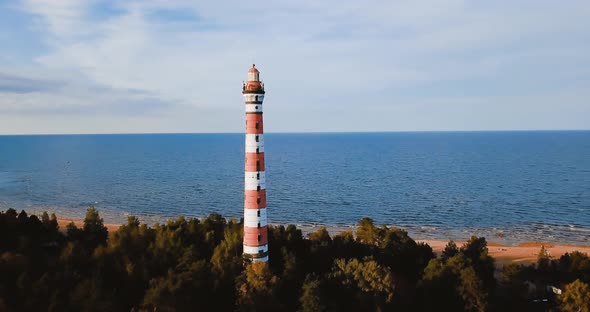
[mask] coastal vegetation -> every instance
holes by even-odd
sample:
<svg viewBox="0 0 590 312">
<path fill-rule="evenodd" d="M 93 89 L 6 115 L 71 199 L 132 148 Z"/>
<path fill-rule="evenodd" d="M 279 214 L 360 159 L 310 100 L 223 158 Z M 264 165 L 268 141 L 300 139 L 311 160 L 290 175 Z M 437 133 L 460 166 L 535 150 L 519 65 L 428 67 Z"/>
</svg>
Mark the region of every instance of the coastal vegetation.
<svg viewBox="0 0 590 312">
<path fill-rule="evenodd" d="M 399 228 L 376 225 L 369 217 L 360 220 L 355 232 L 350 230 L 332 236 L 324 227 L 305 236 L 296 226 L 269 226 L 269 264 L 249 263 L 242 257 L 242 223 L 213 214 L 202 220 L 180 218 L 148 227 L 132 216 L 116 231 L 109 233 L 96 209 L 90 207 L 82 227 L 70 224 L 64 229 L 59 229 L 57 216 L 44 213 L 39 217 L 10 209 L 0 214 L 0 311 L 352 311 L 590 311 L 590 257 L 580 252 L 568 253 L 557 259 L 551 258 L 544 250 L 540 251 L 537 263 L 530 265 L 509 264 L 499 268 L 488 252 L 486 239 L 482 237 L 473 237 L 461 247 L 452 242 L 437 256 L 429 245 L 415 241 Z"/>
</svg>

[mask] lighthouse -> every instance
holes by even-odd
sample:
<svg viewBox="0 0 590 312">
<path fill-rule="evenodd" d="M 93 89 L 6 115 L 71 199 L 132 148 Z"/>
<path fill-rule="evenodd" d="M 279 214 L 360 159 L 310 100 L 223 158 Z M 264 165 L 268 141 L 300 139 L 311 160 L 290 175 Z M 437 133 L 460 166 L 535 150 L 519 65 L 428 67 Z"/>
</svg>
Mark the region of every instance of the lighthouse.
<svg viewBox="0 0 590 312">
<path fill-rule="evenodd" d="M 264 84 L 260 81 L 259 72 L 254 63 L 248 72 L 248 79 L 243 85 L 243 94 L 245 105 L 246 119 L 245 142 L 245 172 L 244 195 L 244 228 L 243 251 L 245 257 L 249 258 L 254 262 L 268 262 L 268 241 L 265 176 L 265 161 L 263 127 L 263 114 Z"/>
</svg>

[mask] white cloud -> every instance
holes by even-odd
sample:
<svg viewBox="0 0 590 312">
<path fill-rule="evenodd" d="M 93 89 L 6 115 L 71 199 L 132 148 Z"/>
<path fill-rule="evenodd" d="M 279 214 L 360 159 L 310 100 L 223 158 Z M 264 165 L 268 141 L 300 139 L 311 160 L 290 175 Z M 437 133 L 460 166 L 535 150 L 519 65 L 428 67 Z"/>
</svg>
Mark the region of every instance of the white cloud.
<svg viewBox="0 0 590 312">
<path fill-rule="evenodd" d="M 589 45 L 579 40 L 590 26 L 586 17 L 590 7 L 584 0 L 558 4 L 541 1 L 478 3 L 459 1 L 342 1 L 337 4 L 317 1 L 272 1 L 256 4 L 240 1 L 209 2 L 199 1 L 136 1 L 122 2 L 25 0 L 22 8 L 37 18 L 37 27 L 46 26 L 45 39 L 51 48 L 49 52 L 35 60 L 43 74 L 65 80 L 68 87 L 53 91 L 9 96 L 0 101 L 0 106 L 16 105 L 43 114 L 43 107 L 50 106 L 79 113 L 111 111 L 112 115 L 136 112 L 142 116 L 142 100 L 159 102 L 162 131 L 175 131 L 180 128 L 189 131 L 241 131 L 240 113 L 240 83 L 250 62 L 258 62 L 268 89 L 268 114 L 272 114 L 267 129 L 276 131 L 385 130 L 407 129 L 408 119 L 416 129 L 451 128 L 462 119 L 461 110 L 454 110 L 451 104 L 434 106 L 436 102 L 446 102 L 445 97 L 432 98 L 429 91 L 408 100 L 422 109 L 439 111 L 441 120 L 433 123 L 408 109 L 407 116 L 396 124 L 376 115 L 381 108 L 392 112 L 402 99 L 389 91 L 400 92 L 405 88 L 417 89 L 435 84 L 444 89 L 479 83 L 479 88 L 485 88 L 487 82 L 496 93 L 485 98 L 451 97 L 452 101 L 469 101 L 489 114 L 463 114 L 476 120 L 468 128 L 478 129 L 477 122 L 507 128 L 561 125 L 578 109 L 586 110 L 590 104 L 577 100 L 569 112 L 554 105 L 556 113 L 549 112 L 532 120 L 504 122 L 507 105 L 498 105 L 505 110 L 490 110 L 486 106 L 503 100 L 530 111 L 540 95 L 531 94 L 530 84 L 554 85 L 554 89 L 540 89 L 538 94 L 559 94 L 579 77 L 588 79 L 590 66 L 583 56 L 590 53 Z M 338 113 L 338 119 L 320 123 L 310 119 L 305 126 L 289 122 L 291 115 L 305 116 L 310 110 L 323 117 Z M 510 89 L 510 96 L 525 98 L 507 101 L 500 83 L 494 85 L 494 79 L 512 81 L 518 87 Z M 571 96 L 581 98 L 585 86 L 579 86 Z M 122 111 L 114 108 L 126 102 L 137 103 Z M 151 123 L 141 123 L 149 133 L 154 116 L 150 116 Z M 109 6 L 115 7 L 102 13 L 96 11 Z M 359 108 L 375 110 L 355 114 Z M 550 67 L 551 72 L 542 71 L 543 66 Z M 111 132 L 106 125 L 103 132 Z"/>
<path fill-rule="evenodd" d="M 66 36 L 72 37 L 87 34 L 93 29 L 81 28 L 79 26 L 83 21 L 88 8 L 94 2 L 85 0 L 23 0 L 23 9 L 41 18 L 39 27 L 47 27 L 49 35 L 57 35 L 54 39 L 58 38 L 62 39 Z"/>
</svg>

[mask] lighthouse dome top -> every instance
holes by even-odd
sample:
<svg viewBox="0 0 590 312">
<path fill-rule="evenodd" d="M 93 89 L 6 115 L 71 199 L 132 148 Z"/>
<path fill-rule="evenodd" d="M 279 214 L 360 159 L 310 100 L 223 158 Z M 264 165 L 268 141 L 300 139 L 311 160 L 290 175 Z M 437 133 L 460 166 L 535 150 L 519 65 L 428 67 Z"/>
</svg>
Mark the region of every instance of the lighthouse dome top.
<svg viewBox="0 0 590 312">
<path fill-rule="evenodd" d="M 251 73 L 259 73 L 258 69 L 255 67 L 255 64 L 252 64 L 252 66 L 249 70 L 248 72 Z"/>
<path fill-rule="evenodd" d="M 248 81 L 260 81 L 259 77 L 259 73 L 260 73 L 256 67 L 255 68 L 255 64 L 252 64 L 252 66 L 248 71 Z"/>
<path fill-rule="evenodd" d="M 252 66 L 248 71 L 248 78 L 246 82 L 244 83 L 243 92 L 246 93 L 251 93 L 264 94 L 264 86 L 260 80 L 259 74 L 260 76 L 260 74 L 259 70 L 255 67 L 255 64 L 252 64 Z"/>
</svg>

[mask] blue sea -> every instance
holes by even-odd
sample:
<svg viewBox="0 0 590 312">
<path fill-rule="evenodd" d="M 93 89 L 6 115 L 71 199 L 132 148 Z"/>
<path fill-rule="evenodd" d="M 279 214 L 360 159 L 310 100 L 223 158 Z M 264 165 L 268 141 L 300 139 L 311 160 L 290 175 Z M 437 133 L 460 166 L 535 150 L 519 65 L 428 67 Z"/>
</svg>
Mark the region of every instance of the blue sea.
<svg viewBox="0 0 590 312">
<path fill-rule="evenodd" d="M 428 132 L 406 133 L 265 134 L 265 142 L 269 220 L 273 224 L 325 225 L 338 228 L 353 226 L 361 217 L 369 216 L 379 223 L 405 228 L 416 238 L 464 239 L 472 235 L 485 235 L 489 240 L 503 242 L 542 241 L 590 244 L 590 131 L 536 131 L 532 132 Z M 243 205 L 244 134 L 144 134 L 140 135 L 76 135 L 0 136 L 0 210 L 14 208 L 39 213 L 44 210 L 56 212 L 59 217 L 82 218 L 88 205 L 96 205 L 106 222 L 125 222 L 128 215 L 135 215 L 145 222 L 154 223 L 179 216 L 202 217 L 214 212 L 230 217 L 241 217 Z"/>
</svg>

